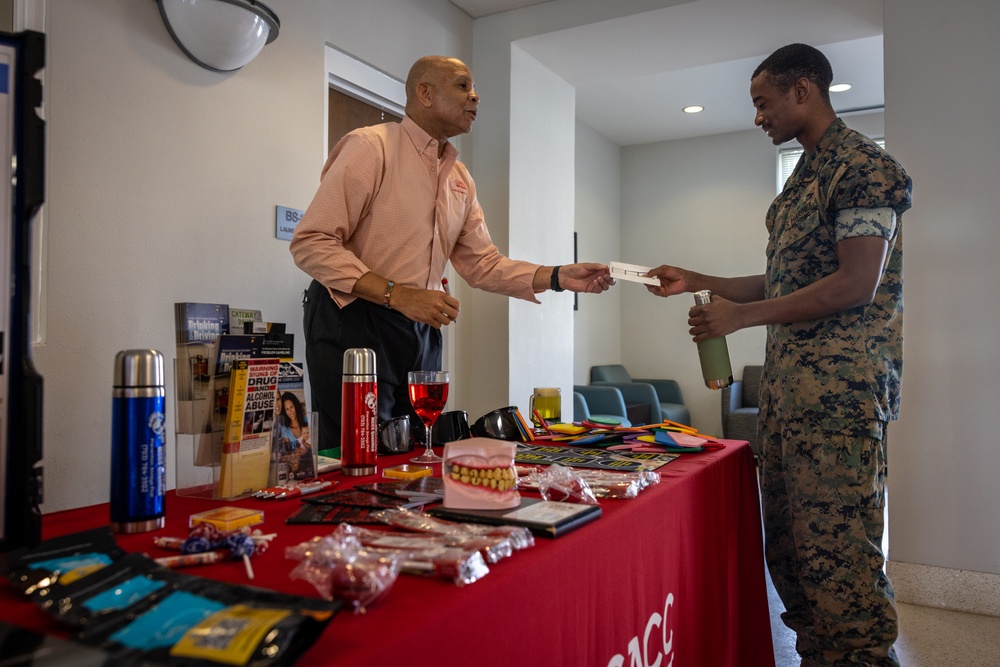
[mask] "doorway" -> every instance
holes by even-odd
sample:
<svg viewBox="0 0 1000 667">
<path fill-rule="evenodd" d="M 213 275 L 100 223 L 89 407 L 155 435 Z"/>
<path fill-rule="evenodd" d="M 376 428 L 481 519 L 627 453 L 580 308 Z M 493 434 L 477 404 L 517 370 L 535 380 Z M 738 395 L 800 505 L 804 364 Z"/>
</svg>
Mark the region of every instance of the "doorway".
<svg viewBox="0 0 1000 667">
<path fill-rule="evenodd" d="M 327 152 L 331 151 L 338 141 L 347 133 L 355 129 L 385 122 L 400 121 L 401 116 L 383 107 L 376 106 L 351 96 L 331 87 L 329 91 L 328 108 L 328 139 Z"/>
</svg>

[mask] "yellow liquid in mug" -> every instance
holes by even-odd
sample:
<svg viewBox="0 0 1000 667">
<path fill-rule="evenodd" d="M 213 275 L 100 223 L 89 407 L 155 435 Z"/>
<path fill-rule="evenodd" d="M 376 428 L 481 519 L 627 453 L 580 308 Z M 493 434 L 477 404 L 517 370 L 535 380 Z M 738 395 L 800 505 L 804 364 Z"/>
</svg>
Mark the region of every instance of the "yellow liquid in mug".
<svg viewBox="0 0 1000 667">
<path fill-rule="evenodd" d="M 556 422 L 561 422 L 561 396 L 558 389 L 536 389 L 536 393 L 532 394 L 530 405 L 531 417 L 532 421 L 537 428 L 542 426 L 538 421 L 535 415 L 536 410 L 543 420 L 551 423 Z"/>
</svg>

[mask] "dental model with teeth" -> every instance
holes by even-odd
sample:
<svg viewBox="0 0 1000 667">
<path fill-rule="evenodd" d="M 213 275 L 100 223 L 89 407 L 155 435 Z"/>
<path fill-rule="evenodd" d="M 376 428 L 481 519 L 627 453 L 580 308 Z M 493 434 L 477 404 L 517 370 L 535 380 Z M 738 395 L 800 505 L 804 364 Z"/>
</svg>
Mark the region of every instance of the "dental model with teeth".
<svg viewBox="0 0 1000 667">
<path fill-rule="evenodd" d="M 444 507 L 455 509 L 507 509 L 517 507 L 520 503 L 520 495 L 517 490 L 517 476 L 514 466 L 516 443 L 486 438 L 471 438 L 449 443 L 445 446 L 442 475 L 444 486 Z"/>
</svg>

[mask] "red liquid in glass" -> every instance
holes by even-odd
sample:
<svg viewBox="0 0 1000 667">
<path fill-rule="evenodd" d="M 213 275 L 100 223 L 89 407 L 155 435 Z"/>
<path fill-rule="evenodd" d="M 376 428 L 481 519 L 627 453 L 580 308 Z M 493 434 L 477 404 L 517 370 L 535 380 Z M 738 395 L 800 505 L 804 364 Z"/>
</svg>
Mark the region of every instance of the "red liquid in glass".
<svg viewBox="0 0 1000 667">
<path fill-rule="evenodd" d="M 426 424 L 433 424 L 440 414 L 447 402 L 449 383 L 429 383 L 427 384 L 410 384 L 408 388 L 410 399 L 415 411 Z"/>
</svg>

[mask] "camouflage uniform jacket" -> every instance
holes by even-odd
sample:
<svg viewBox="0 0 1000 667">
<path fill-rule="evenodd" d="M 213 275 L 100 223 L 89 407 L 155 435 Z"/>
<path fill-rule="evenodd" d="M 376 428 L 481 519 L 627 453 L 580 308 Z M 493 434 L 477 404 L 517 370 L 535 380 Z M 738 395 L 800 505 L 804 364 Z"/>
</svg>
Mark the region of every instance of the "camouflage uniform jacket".
<svg viewBox="0 0 1000 667">
<path fill-rule="evenodd" d="M 804 154 L 767 214 L 768 241 L 765 297 L 774 298 L 792 293 L 837 270 L 836 244 L 844 238 L 874 235 L 888 240 L 888 252 L 874 302 L 814 320 L 768 326 L 762 397 L 764 408 L 784 420 L 797 418 L 821 424 L 826 432 L 869 433 L 873 421 L 884 422 L 898 418 L 902 361 L 902 258 L 900 214 L 911 207 L 911 181 L 901 166 L 870 139 L 850 129 L 838 117 L 824 133 L 813 152 Z"/>
</svg>

